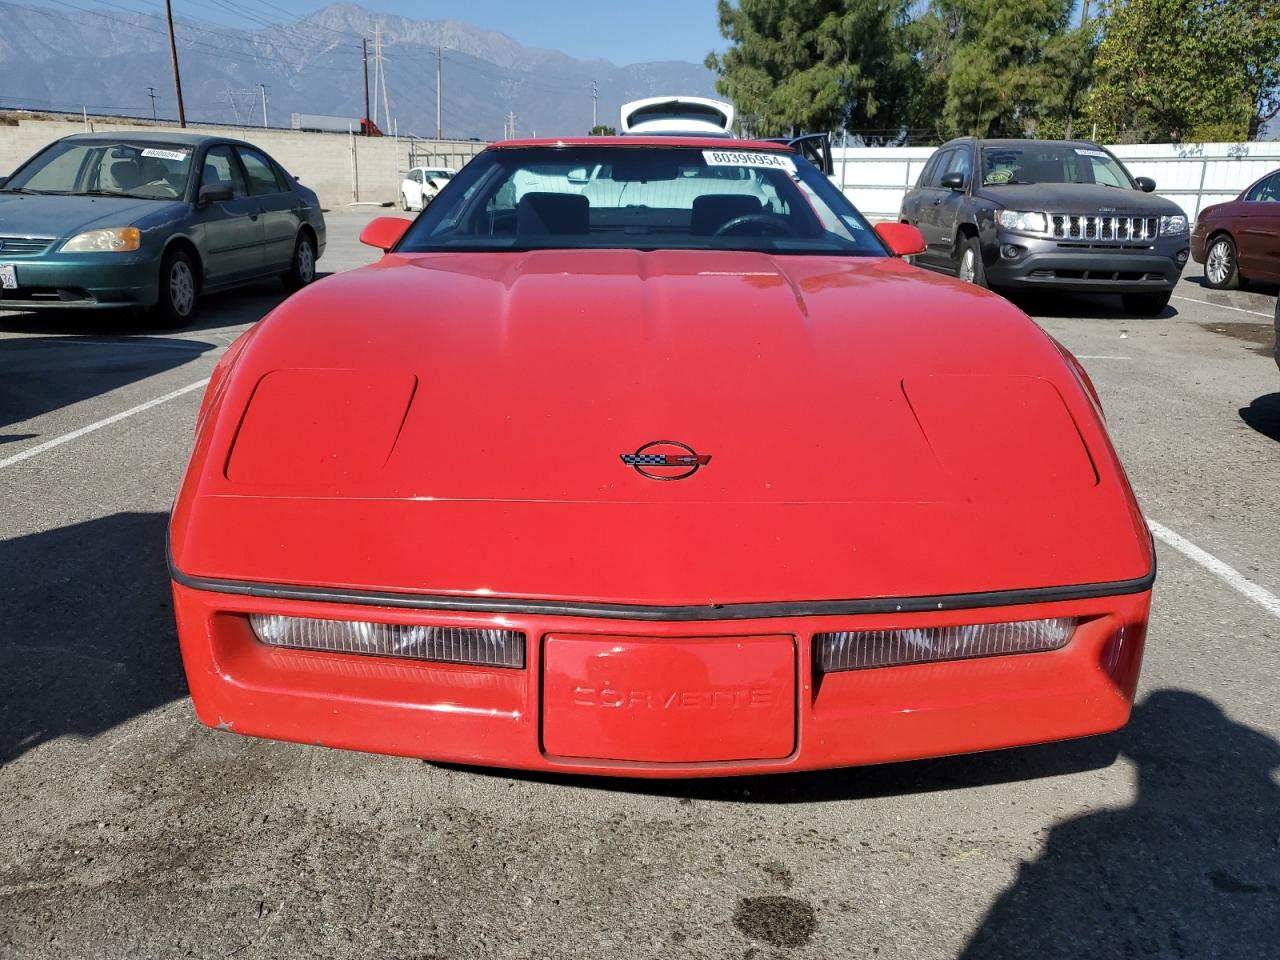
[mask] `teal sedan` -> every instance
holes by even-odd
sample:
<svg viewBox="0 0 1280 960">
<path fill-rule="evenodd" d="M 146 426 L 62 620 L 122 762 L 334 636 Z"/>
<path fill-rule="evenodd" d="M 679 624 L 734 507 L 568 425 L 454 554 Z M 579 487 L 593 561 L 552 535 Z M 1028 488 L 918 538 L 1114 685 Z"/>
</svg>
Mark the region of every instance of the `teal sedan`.
<svg viewBox="0 0 1280 960">
<path fill-rule="evenodd" d="M 53 142 L 0 182 L 0 310 L 148 308 L 167 326 L 182 326 L 191 320 L 199 294 L 278 275 L 290 290 L 312 282 L 326 242 L 325 222 L 317 197 L 260 149 L 242 141 L 172 132 L 116 133 L 75 135 Z"/>
</svg>

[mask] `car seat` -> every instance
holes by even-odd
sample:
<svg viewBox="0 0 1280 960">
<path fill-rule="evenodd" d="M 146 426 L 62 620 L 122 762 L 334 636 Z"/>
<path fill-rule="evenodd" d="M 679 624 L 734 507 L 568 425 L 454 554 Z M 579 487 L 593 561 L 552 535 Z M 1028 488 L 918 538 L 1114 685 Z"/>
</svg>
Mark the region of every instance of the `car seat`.
<svg viewBox="0 0 1280 960">
<path fill-rule="evenodd" d="M 516 208 L 516 232 L 518 238 L 527 236 L 588 234 L 590 227 L 590 204 L 586 197 L 576 194 L 533 192 L 522 196 Z"/>
</svg>

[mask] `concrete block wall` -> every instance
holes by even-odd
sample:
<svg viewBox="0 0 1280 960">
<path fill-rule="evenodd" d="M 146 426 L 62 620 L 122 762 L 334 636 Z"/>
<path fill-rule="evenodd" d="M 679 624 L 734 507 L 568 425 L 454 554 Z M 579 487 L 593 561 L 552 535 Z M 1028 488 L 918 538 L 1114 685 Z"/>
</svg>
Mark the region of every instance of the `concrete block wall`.
<svg viewBox="0 0 1280 960">
<path fill-rule="evenodd" d="M 410 164 L 411 154 L 421 166 L 440 162 L 456 168 L 487 145 L 477 141 L 440 141 L 396 139 L 392 137 L 368 138 L 343 134 L 314 133 L 289 130 L 189 125 L 186 132 L 231 137 L 259 146 L 319 195 L 322 205 L 333 210 L 354 203 L 392 203 L 398 200 L 401 181 Z M 156 124 L 89 118 L 88 129 L 82 120 L 18 117 L 14 123 L 0 123 L 0 175 L 7 175 L 37 151 L 56 139 L 81 132 L 177 130 L 175 124 Z"/>
</svg>

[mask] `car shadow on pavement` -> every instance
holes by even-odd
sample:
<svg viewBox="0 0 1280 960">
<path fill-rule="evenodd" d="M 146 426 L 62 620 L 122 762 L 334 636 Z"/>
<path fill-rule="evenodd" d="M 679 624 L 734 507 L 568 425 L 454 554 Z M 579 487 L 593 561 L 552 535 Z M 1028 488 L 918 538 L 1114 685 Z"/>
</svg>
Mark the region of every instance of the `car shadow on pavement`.
<svg viewBox="0 0 1280 960">
<path fill-rule="evenodd" d="M 1248 426 L 1272 440 L 1280 442 L 1280 393 L 1269 393 L 1255 398 L 1249 405 L 1238 410 L 1241 420 Z"/>
<path fill-rule="evenodd" d="M 0 610 L 5 611 L 0 632 L 0 766 L 45 742 L 64 736 L 91 737 L 188 693 L 180 659 L 164 557 L 167 516 L 161 513 L 123 513 L 0 542 Z"/>
<path fill-rule="evenodd" d="M 79 336 L 134 336 L 148 333 L 161 335 L 205 331 L 252 324 L 274 309 L 289 296 L 278 280 L 268 278 L 204 296 L 198 300 L 192 322 L 178 330 L 159 327 L 147 312 L 129 310 L 20 312 L 0 311 L 0 332 L 25 333 L 44 333 Z M 331 274 L 318 271 L 316 281 Z"/>
<path fill-rule="evenodd" d="M 1280 792 L 1273 777 L 1280 764 L 1280 742 L 1230 719 L 1212 701 L 1187 691 L 1159 690 L 1136 709 L 1131 726 L 1121 735 L 1122 752 L 1137 768 L 1137 797 L 1129 807 L 1091 812 L 1054 825 L 1036 859 L 1023 863 L 1013 884 L 996 901 L 962 953 L 961 960 L 1039 960 L 1091 958 L 1275 957 L 1280 906 Z"/>
<path fill-rule="evenodd" d="M 1167 306 L 1155 317 L 1144 317 L 1124 311 L 1119 295 L 1062 292 L 1006 291 L 1002 295 L 1029 316 L 1046 318 L 1119 319 L 1140 323 L 1152 319 L 1163 320 L 1178 316 L 1178 310 L 1171 304 Z"/>
<path fill-rule="evenodd" d="M 86 400 L 188 363 L 215 345 L 197 340 L 159 337 L 137 337 L 118 342 L 106 342 L 66 336 L 0 337 L 0 427 L 22 422 L 68 405 Z M 0 434 L 0 444 L 34 437 L 31 433 Z"/>
</svg>

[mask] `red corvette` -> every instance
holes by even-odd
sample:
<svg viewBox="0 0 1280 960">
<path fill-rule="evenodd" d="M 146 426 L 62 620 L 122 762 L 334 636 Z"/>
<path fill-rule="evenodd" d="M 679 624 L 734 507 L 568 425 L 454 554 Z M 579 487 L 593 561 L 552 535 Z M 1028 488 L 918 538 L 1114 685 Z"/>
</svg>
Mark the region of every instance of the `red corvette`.
<svg viewBox="0 0 1280 960">
<path fill-rule="evenodd" d="M 1080 364 L 1019 311 L 992 293 L 913 268 L 899 256 L 921 249 L 916 228 L 891 223 L 873 230 L 821 173 L 783 145 L 722 139 L 634 136 L 497 144 L 468 164 L 416 221 L 376 219 L 362 238 L 388 252 L 377 264 L 324 280 L 292 297 L 227 351 L 208 388 L 170 528 L 171 571 L 183 656 L 196 710 L 203 723 L 252 735 L 455 762 L 571 772 L 670 777 L 774 772 L 872 763 L 1021 745 L 1110 731 L 1126 723 L 1139 671 L 1155 569 L 1149 534 L 1105 430 L 1097 398 Z"/>
</svg>

